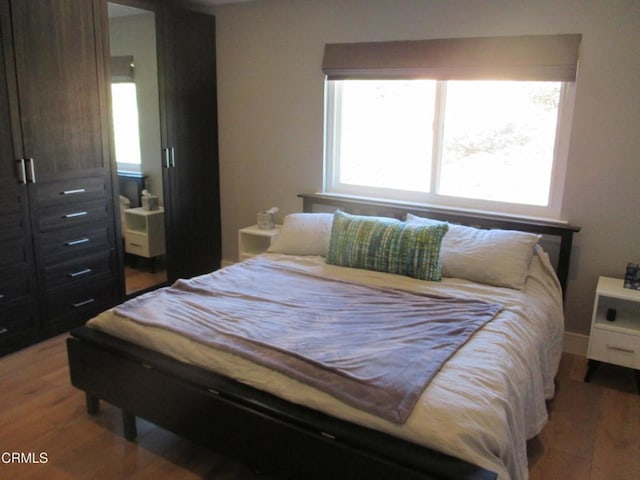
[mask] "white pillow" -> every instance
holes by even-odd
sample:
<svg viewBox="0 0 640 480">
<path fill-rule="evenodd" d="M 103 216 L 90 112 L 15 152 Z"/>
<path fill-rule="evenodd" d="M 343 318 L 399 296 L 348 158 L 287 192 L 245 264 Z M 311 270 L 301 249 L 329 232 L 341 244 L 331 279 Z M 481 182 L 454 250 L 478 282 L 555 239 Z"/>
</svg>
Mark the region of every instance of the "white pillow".
<svg viewBox="0 0 640 480">
<path fill-rule="evenodd" d="M 485 284 L 516 289 L 522 289 L 526 281 L 528 271 L 535 247 L 538 242 L 540 235 L 517 231 L 496 229 L 488 230 L 453 224 L 449 224 L 449 229 L 442 242 L 440 259 L 443 276 L 461 278 Z M 407 221 L 415 223 L 433 223 L 439 221 L 407 214 Z"/>
<path fill-rule="evenodd" d="M 295 213 L 286 216 L 282 226 L 278 234 L 267 251 L 273 253 L 280 253 L 294 255 L 316 255 L 327 256 L 333 220 L 333 213 Z"/>
</svg>

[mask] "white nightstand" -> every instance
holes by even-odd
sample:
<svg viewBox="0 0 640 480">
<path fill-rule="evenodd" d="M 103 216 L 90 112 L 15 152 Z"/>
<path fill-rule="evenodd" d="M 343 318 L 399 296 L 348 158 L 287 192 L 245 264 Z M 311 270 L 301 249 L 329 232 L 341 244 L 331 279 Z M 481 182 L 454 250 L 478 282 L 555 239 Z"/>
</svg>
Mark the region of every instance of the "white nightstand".
<svg viewBox="0 0 640 480">
<path fill-rule="evenodd" d="M 257 225 L 253 225 L 239 230 L 238 239 L 239 261 L 243 261 L 259 254 L 266 252 L 272 241 L 279 234 L 280 225 L 276 225 L 274 229 L 264 230 L 266 229 L 259 229 Z"/>
<path fill-rule="evenodd" d="M 588 352 L 588 369 L 584 380 L 588 382 L 599 364 L 603 362 L 636 369 L 636 378 L 640 386 L 640 291 L 624 288 L 622 279 L 617 279 L 606 277 L 600 277 L 598 283 L 595 297 L 589 341 Z"/>
<path fill-rule="evenodd" d="M 165 254 L 165 239 L 164 210 L 162 206 L 155 210 L 145 210 L 141 207 L 124 210 L 124 222 L 125 252 L 147 258 L 153 258 Z"/>
</svg>

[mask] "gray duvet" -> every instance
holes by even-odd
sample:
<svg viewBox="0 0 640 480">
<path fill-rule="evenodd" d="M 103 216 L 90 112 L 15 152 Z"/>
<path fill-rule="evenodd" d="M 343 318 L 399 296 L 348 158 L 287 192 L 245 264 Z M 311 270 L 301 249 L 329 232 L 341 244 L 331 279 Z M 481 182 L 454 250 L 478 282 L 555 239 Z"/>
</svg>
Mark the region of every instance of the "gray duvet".
<svg viewBox="0 0 640 480">
<path fill-rule="evenodd" d="M 502 305 L 473 300 L 439 297 L 387 288 L 378 288 L 321 277 L 268 262 L 259 257 L 248 262 L 237 264 L 220 271 L 188 280 L 179 280 L 174 285 L 136 298 L 116 307 L 115 313 L 138 323 L 172 331 L 200 343 L 232 353 L 278 371 L 321 390 L 353 406 L 396 423 L 404 423 L 421 393 L 447 360 L 479 329 L 494 317 L 502 309 Z"/>
</svg>

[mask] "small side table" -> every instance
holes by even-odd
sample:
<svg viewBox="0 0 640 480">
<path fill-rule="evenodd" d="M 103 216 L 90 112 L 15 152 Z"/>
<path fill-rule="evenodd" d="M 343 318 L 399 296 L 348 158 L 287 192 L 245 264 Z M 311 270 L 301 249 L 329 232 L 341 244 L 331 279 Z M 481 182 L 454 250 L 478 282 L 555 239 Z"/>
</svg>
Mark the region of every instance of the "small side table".
<svg viewBox="0 0 640 480">
<path fill-rule="evenodd" d="M 124 210 L 124 223 L 125 251 L 130 254 L 136 255 L 142 257 L 153 259 L 153 265 L 152 270 L 155 271 L 155 258 L 165 254 L 165 238 L 164 210 L 161 206 L 156 210 L 145 210 L 141 207 L 138 207 Z"/>
<path fill-rule="evenodd" d="M 259 229 L 257 225 L 250 226 L 240 229 L 238 235 L 238 241 L 239 261 L 243 261 L 247 259 L 263 253 L 268 249 L 272 242 L 278 234 L 280 229 L 280 225 L 276 225 L 274 229 Z"/>
<path fill-rule="evenodd" d="M 640 291 L 629 289 L 623 287 L 623 280 L 607 277 L 600 277 L 597 286 L 594 303 L 588 349 L 588 369 L 583 381 L 588 382 L 601 362 L 608 363 L 635 369 L 636 381 L 640 389 Z"/>
</svg>

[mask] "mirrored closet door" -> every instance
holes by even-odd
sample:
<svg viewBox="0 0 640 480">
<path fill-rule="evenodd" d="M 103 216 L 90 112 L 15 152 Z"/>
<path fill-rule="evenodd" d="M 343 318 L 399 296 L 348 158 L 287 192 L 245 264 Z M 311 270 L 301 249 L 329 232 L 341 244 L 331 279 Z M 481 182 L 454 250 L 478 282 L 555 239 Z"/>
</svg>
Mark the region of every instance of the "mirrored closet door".
<svg viewBox="0 0 640 480">
<path fill-rule="evenodd" d="M 170 6 L 163 2 L 140 0 L 114 0 L 108 2 L 111 69 L 114 151 L 118 174 L 124 268 L 127 295 L 132 295 L 153 287 L 219 269 L 221 255 L 218 157 L 215 18 L 210 15 Z"/>
<path fill-rule="evenodd" d="M 156 38 L 156 15 L 153 11 L 112 2 L 108 2 L 111 67 L 111 89 L 113 124 L 113 135 L 117 168 L 122 241 L 124 248 L 124 266 L 126 295 L 132 294 L 166 282 L 167 278 L 166 263 L 165 214 L 163 188 L 157 55 Z"/>
</svg>

